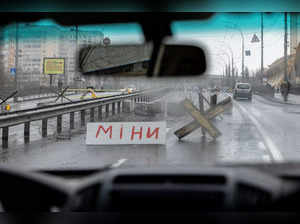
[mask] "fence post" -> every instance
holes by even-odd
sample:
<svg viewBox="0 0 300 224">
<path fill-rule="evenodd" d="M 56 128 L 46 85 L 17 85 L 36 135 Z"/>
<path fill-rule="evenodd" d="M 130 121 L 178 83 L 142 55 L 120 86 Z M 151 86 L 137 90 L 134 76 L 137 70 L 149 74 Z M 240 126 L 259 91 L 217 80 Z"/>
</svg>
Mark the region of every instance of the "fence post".
<svg viewBox="0 0 300 224">
<path fill-rule="evenodd" d="M 2 130 L 2 147 L 6 149 L 7 147 L 8 149 L 8 141 L 9 131 L 9 127 L 3 127 Z"/>
<path fill-rule="evenodd" d="M 30 122 L 26 122 L 24 125 L 24 143 L 27 144 L 30 142 Z"/>
<path fill-rule="evenodd" d="M 43 119 L 42 122 L 42 135 L 43 139 L 45 137 L 47 137 L 47 129 L 48 119 L 46 118 L 47 119 Z"/>
<path fill-rule="evenodd" d="M 98 120 L 102 120 L 102 106 L 98 106 Z"/>
<path fill-rule="evenodd" d="M 217 94 L 214 94 L 210 96 L 210 103 L 211 107 L 216 106 L 217 102 Z"/>
<path fill-rule="evenodd" d="M 70 129 L 74 129 L 74 112 L 71 112 L 70 115 Z"/>
<path fill-rule="evenodd" d="M 85 126 L 85 110 L 83 110 L 79 113 L 81 113 L 81 127 Z"/>
<path fill-rule="evenodd" d="M 123 99 L 122 104 L 122 112 L 126 111 L 125 110 L 125 104 Z M 130 102 L 132 102 L 131 100 Z"/>
<path fill-rule="evenodd" d="M 109 117 L 109 104 L 106 104 L 105 114 L 106 118 Z"/>
<path fill-rule="evenodd" d="M 112 103 L 112 115 L 115 115 L 115 103 L 116 102 Z"/>
<path fill-rule="evenodd" d="M 58 115 L 57 118 L 57 133 L 61 133 L 62 131 L 62 115 Z"/>
<path fill-rule="evenodd" d="M 95 109 L 93 108 L 91 108 L 90 113 L 90 122 L 94 122 L 95 118 L 94 120 L 95 116 L 94 117 L 95 112 L 94 114 Z"/>
<path fill-rule="evenodd" d="M 119 101 L 118 104 L 118 109 L 117 110 L 119 115 L 121 112 L 121 101 Z"/>
</svg>

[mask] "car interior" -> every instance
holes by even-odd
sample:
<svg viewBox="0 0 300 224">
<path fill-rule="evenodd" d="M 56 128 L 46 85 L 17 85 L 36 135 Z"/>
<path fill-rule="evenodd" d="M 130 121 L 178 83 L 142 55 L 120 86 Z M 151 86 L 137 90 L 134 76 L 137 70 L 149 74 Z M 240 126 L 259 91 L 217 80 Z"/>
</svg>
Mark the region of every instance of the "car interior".
<svg viewBox="0 0 300 224">
<path fill-rule="evenodd" d="M 292 220 L 299 211 L 300 189 L 300 163 L 273 164 L 269 163 L 253 164 L 224 164 L 212 166 L 186 167 L 170 167 L 158 166 L 154 168 L 134 167 L 123 165 L 119 167 L 112 164 L 92 169 L 37 170 L 31 171 L 23 170 L 5 166 L 0 167 L 0 201 L 3 212 L 58 212 L 68 214 L 62 223 L 76 223 L 137 222 L 141 223 L 148 222 L 183 222 L 190 218 L 194 218 L 197 222 L 210 223 L 253 223 L 269 219 L 277 223 L 288 223 L 287 216 Z M 153 43 L 153 49 L 147 74 L 148 78 L 166 76 L 182 76 L 186 72 L 190 75 L 200 75 L 204 73 L 207 64 L 204 50 L 191 44 L 164 44 L 164 39 L 172 35 L 169 23 L 174 20 L 204 20 L 212 16 L 214 12 L 189 13 L 161 12 L 167 9 L 172 9 L 171 5 L 182 5 L 184 1 L 170 1 L 164 0 L 157 4 L 150 1 L 126 1 L 134 9 L 145 6 L 147 12 L 15 12 L 8 12 L 14 5 L 14 1 L 4 5 L 0 17 L 1 26 L 17 21 L 28 22 L 49 18 L 64 26 L 92 24 L 119 23 L 137 22 L 141 25 L 146 41 Z M 59 215 L 54 218 L 41 215 L 38 219 L 22 218 L 33 223 L 60 223 L 62 219 Z M 5 217 L 2 222 L 15 223 L 21 221 L 20 217 Z M 209 1 L 197 1 L 207 7 Z M 187 6 L 194 1 L 186 1 Z M 23 7 L 30 8 L 30 4 Z M 85 212 L 90 215 L 84 217 Z M 109 8 L 109 2 L 105 6 Z M 75 213 L 82 215 L 77 217 Z"/>
</svg>

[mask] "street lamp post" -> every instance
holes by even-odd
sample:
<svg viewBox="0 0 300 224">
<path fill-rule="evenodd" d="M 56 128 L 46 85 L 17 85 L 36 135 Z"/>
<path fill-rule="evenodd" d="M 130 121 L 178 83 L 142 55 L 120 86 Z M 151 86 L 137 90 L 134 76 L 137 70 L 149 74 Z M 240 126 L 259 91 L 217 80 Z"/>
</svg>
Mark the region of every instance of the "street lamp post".
<svg viewBox="0 0 300 224">
<path fill-rule="evenodd" d="M 231 56 L 231 71 L 232 77 L 234 77 L 234 66 L 235 68 L 234 63 L 234 58 L 232 48 L 223 41 L 218 41 L 224 45 L 221 46 L 225 46 L 230 52 Z M 228 55 L 228 53 L 223 50 L 221 51 L 227 54 L 225 55 Z M 228 56 L 229 57 L 230 59 L 230 56 Z M 230 65 L 230 62 L 229 63 Z"/>
<path fill-rule="evenodd" d="M 263 43 L 264 45 L 264 37 L 263 33 L 264 35 L 263 30 L 264 30 L 263 23 L 264 25 L 263 18 L 263 11 L 261 14 L 261 76 L 263 79 L 264 71 L 263 65 L 264 61 L 263 63 L 264 55 L 263 57 L 264 53 L 263 55 L 264 52 L 263 47 L 264 49 Z"/>
<path fill-rule="evenodd" d="M 242 40 L 242 76 L 244 79 L 244 36 L 241 30 Z"/>
<path fill-rule="evenodd" d="M 231 48 L 232 47 L 228 47 L 229 51 L 230 49 L 231 55 L 231 60 L 232 58 L 231 63 L 231 71 L 232 75 L 230 76 L 234 77 L 234 61 L 233 52 Z"/>
<path fill-rule="evenodd" d="M 15 78 L 14 76 L 15 89 L 18 90 L 18 67 L 19 51 L 19 42 L 18 38 L 19 40 L 18 34 L 19 36 L 18 28 L 19 30 L 18 22 L 16 22 L 16 28 L 15 43 L 16 41 L 15 46 L 16 46 L 15 49 Z M 17 96 L 15 95 L 13 99 L 15 103 L 16 101 L 17 103 Z"/>
<path fill-rule="evenodd" d="M 285 12 L 284 15 L 284 31 L 285 29 L 284 34 L 284 80 L 287 85 L 288 85 L 288 76 L 287 72 L 288 74 L 287 67 L 288 67 L 287 62 L 287 12 Z M 286 90 L 284 92 L 284 101 L 287 102 L 288 98 L 288 87 L 286 87 Z"/>
<path fill-rule="evenodd" d="M 224 51 L 222 55 L 226 55 L 228 60 L 228 64 L 227 62 L 229 68 L 228 71 L 228 76 L 230 76 L 231 69 L 230 68 L 231 64 L 230 66 L 230 56 L 225 52 Z M 232 60 L 233 60 L 233 59 L 232 58 Z"/>
<path fill-rule="evenodd" d="M 242 40 L 242 76 L 244 79 L 244 59 L 245 61 L 244 56 L 244 46 L 245 44 L 244 35 L 241 29 L 235 25 L 234 27 L 230 26 L 229 28 L 238 30 L 240 32 Z"/>
<path fill-rule="evenodd" d="M 223 50 L 222 54 L 211 54 L 214 55 L 218 56 L 218 58 L 220 58 L 223 62 L 225 66 L 225 70 L 227 71 L 227 65 L 229 66 L 229 70 L 228 74 L 230 75 L 230 57 L 228 53 L 224 51 Z M 227 55 L 228 63 L 225 61 L 223 57 L 220 56 L 225 55 L 226 57 Z M 226 76 L 227 74 L 227 73 L 226 71 Z"/>
<path fill-rule="evenodd" d="M 242 39 L 242 77 L 243 79 L 245 75 L 244 70 L 244 47 L 245 43 L 244 45 L 245 40 L 244 42 L 244 36 L 242 31 L 240 30 L 242 29 L 237 28 L 239 31 L 241 35 Z"/>
<path fill-rule="evenodd" d="M 218 55 L 218 58 L 221 59 L 221 60 L 223 64 L 222 65 L 222 69 L 223 67 L 221 74 L 222 72 L 222 76 L 224 76 L 224 67 L 226 71 L 226 68 L 227 64 L 226 59 L 225 61 L 223 57 L 220 56 L 222 55 Z"/>
</svg>

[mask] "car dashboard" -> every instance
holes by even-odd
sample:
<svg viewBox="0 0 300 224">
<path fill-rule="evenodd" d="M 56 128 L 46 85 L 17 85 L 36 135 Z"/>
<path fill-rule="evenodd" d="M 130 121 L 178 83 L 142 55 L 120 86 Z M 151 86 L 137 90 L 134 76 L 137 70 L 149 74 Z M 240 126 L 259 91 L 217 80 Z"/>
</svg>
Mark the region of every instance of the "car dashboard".
<svg viewBox="0 0 300 224">
<path fill-rule="evenodd" d="M 192 168 L 188 167 L 140 168 L 125 167 L 112 169 L 60 171 L 59 170 L 27 171 L 5 168 L 0 168 L 0 176 L 2 180 L 0 199 L 4 212 L 58 212 L 62 214 L 93 214 L 95 220 L 101 221 L 104 214 L 114 217 L 114 223 L 120 221 L 119 217 L 140 217 L 167 216 L 169 221 L 175 217 L 194 216 L 206 216 L 210 214 L 216 223 L 224 223 L 225 219 L 218 217 L 224 215 L 228 218 L 228 214 L 234 214 L 239 216 L 243 214 L 271 214 L 297 213 L 300 194 L 300 175 L 276 175 L 276 171 L 271 174 L 265 166 L 261 169 L 235 166 L 211 166 Z M 71 223 L 82 223 L 83 219 L 75 219 Z M 215 220 L 216 216 L 221 219 Z M 285 169 L 278 169 L 282 172 Z"/>
</svg>

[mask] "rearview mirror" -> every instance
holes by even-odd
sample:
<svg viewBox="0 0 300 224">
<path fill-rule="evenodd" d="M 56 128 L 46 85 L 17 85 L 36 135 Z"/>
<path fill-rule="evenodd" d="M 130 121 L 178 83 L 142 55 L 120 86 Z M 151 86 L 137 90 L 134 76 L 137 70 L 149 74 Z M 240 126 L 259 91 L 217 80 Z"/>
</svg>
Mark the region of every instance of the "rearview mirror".
<svg viewBox="0 0 300 224">
<path fill-rule="evenodd" d="M 148 65 L 150 60 L 152 47 L 149 43 L 146 45 L 107 45 L 109 46 L 101 45 L 89 46 L 81 49 L 79 53 L 79 68 L 82 73 L 87 74 L 105 75 L 106 74 L 126 74 L 145 75 L 147 70 Z"/>
<path fill-rule="evenodd" d="M 147 44 L 143 45 L 110 45 L 106 46 L 102 45 L 90 46 L 81 49 L 79 55 L 79 67 L 81 72 L 85 74 L 94 74 L 98 75 L 113 74 L 125 76 L 146 76 L 151 56 L 152 48 L 152 44 Z M 200 47 L 181 44 L 163 44 L 160 48 L 158 57 L 154 65 L 154 70 L 152 76 L 160 77 L 161 76 L 177 76 L 196 75 L 200 75 L 204 73 L 206 69 L 206 63 L 204 51 Z"/>
<path fill-rule="evenodd" d="M 204 51 L 200 47 L 194 46 L 184 45 L 168 44 L 161 46 L 157 62 L 156 61 L 154 72 L 154 76 L 180 76 L 195 75 L 199 75 L 203 74 L 206 70 L 206 60 Z"/>
</svg>

